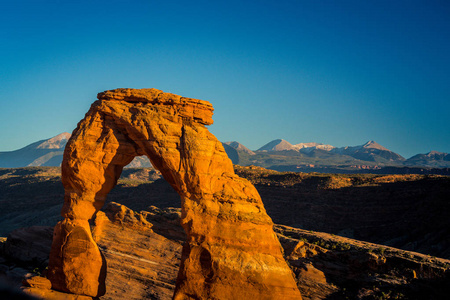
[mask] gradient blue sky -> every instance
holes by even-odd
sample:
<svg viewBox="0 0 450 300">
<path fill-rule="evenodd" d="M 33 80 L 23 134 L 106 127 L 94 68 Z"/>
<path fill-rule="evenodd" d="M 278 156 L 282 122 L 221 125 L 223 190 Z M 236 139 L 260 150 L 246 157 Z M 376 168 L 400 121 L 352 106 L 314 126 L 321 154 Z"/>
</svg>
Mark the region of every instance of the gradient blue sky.
<svg viewBox="0 0 450 300">
<path fill-rule="evenodd" d="M 364 1 L 288 0 L 266 1 L 116 1 L 42 1 L 0 0 L 0 151 L 14 150 L 41 139 L 49 138 L 65 131 L 71 132 L 101 91 L 120 87 L 143 88 L 152 87 L 184 96 L 210 101 L 215 107 L 215 124 L 209 128 L 221 141 L 237 140 L 253 150 L 278 137 L 295 143 L 316 141 L 336 146 L 357 145 L 373 140 L 406 157 L 432 150 L 450 153 L 450 1 Z"/>
</svg>

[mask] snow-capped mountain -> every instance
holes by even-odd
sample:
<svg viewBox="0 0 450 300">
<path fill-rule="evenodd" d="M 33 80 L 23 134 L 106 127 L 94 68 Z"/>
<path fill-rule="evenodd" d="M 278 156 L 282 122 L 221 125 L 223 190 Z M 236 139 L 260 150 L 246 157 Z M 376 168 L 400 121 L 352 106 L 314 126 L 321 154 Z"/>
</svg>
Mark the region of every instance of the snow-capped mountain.
<svg viewBox="0 0 450 300">
<path fill-rule="evenodd" d="M 308 153 L 316 149 L 325 150 L 325 151 L 329 151 L 335 148 L 334 146 L 320 143 L 311 142 L 309 143 L 303 143 L 295 144 L 294 147 L 301 152 Z"/>
<path fill-rule="evenodd" d="M 294 155 L 293 152 L 298 152 L 299 154 L 304 154 L 310 157 L 323 158 L 332 163 L 336 163 L 346 161 L 350 164 L 352 159 L 358 160 L 358 164 L 365 161 L 369 162 L 385 164 L 401 163 L 405 161 L 405 158 L 400 155 L 373 141 L 369 141 L 363 145 L 342 147 L 338 148 L 331 145 L 313 142 L 292 144 L 285 140 L 281 139 L 276 139 L 259 148 L 256 152 L 266 152 L 270 153 L 284 151 L 290 151 L 290 156 Z"/>
<path fill-rule="evenodd" d="M 65 146 L 71 135 L 70 133 L 65 132 L 46 140 L 42 140 L 31 144 L 23 148 L 14 151 L 0 152 L 0 167 L 7 168 L 34 166 L 59 166 L 61 163 Z"/>
<path fill-rule="evenodd" d="M 391 151 L 386 148 L 382 146 L 374 141 L 368 141 L 368 142 L 362 145 L 354 146 L 347 146 L 338 148 L 334 148 L 333 150 L 335 153 L 352 152 L 360 151 L 364 149 L 375 149 L 385 151 Z"/>
<path fill-rule="evenodd" d="M 60 166 L 63 158 L 63 153 L 66 145 L 71 136 L 70 133 L 65 132 L 49 139 L 39 141 L 17 150 L 4 152 L 0 152 L 0 168 L 12 168 L 34 166 Z M 142 168 L 143 167 L 151 167 L 151 164 L 148 158 L 144 156 L 138 156 L 126 167 Z"/>
<path fill-rule="evenodd" d="M 337 153 L 343 155 L 347 155 L 364 161 L 383 162 L 391 161 L 392 162 L 400 162 L 405 161 L 405 158 L 398 154 L 382 146 L 374 141 L 369 141 L 362 145 L 350 147 L 350 146 L 338 148 L 331 149 L 331 152 Z"/>
<path fill-rule="evenodd" d="M 424 166 L 439 167 L 437 168 L 444 167 L 449 167 L 450 165 L 450 154 L 436 151 L 431 151 L 425 154 L 419 154 L 415 155 L 408 159 L 405 163 L 406 165 L 417 166 Z"/>
<path fill-rule="evenodd" d="M 64 149 L 66 144 L 72 134 L 65 132 L 58 135 L 47 140 L 40 141 L 41 143 L 35 148 L 38 149 Z"/>
<path fill-rule="evenodd" d="M 400 155 L 373 141 L 358 146 L 336 147 L 331 145 L 313 142 L 292 144 L 284 139 L 276 139 L 266 144 L 257 150 L 253 151 L 237 141 L 222 143 L 230 159 L 236 164 L 247 165 L 253 164 L 268 167 L 273 165 L 292 166 L 306 165 L 311 166 L 335 166 L 342 165 L 367 167 L 384 166 L 414 166 L 438 168 L 450 168 L 450 154 L 434 151 L 424 154 L 418 154 L 406 160 Z M 32 166 L 60 166 L 65 146 L 71 135 L 67 131 L 49 139 L 39 141 L 14 151 L 0 152 L 0 168 L 10 168 Z M 147 157 L 142 156 L 134 159 L 127 167 L 152 167 Z"/>
</svg>

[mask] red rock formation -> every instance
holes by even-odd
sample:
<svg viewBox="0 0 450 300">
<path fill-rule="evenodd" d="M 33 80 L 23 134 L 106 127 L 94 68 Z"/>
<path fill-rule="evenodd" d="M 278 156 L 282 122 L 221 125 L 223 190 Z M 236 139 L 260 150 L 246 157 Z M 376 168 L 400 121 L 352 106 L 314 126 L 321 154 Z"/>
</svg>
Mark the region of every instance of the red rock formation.
<svg viewBox="0 0 450 300">
<path fill-rule="evenodd" d="M 123 167 L 137 156 L 146 155 L 163 176 L 180 195 L 182 200 L 182 224 L 187 234 L 187 240 L 183 247 L 182 260 L 177 280 L 174 299 L 302 299 L 291 272 L 283 258 L 280 244 L 272 229 L 273 223 L 266 213 L 259 195 L 252 184 L 236 175 L 222 145 L 204 126 L 212 124 L 213 108 L 209 102 L 186 98 L 152 89 L 118 89 L 100 93 L 83 120 L 79 123 L 66 147 L 62 167 L 62 179 L 65 190 L 65 198 L 62 214 L 65 220 L 56 225 L 50 258 L 48 275 L 54 289 L 89 296 L 101 296 L 104 292 L 105 262 L 89 230 L 89 221 L 103 205 L 108 192 L 115 186 Z"/>
</svg>

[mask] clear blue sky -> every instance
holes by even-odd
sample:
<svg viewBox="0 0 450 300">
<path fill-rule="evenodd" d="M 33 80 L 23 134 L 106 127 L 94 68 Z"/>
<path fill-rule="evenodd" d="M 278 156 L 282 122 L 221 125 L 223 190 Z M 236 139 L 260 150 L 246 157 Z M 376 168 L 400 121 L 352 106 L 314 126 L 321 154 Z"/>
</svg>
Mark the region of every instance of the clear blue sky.
<svg viewBox="0 0 450 300">
<path fill-rule="evenodd" d="M 0 0 L 0 151 L 14 150 L 41 139 L 46 139 L 65 131 L 71 132 L 101 91 L 120 87 L 143 88 L 156 88 L 184 96 L 211 101 L 215 108 L 215 124 L 209 128 L 221 141 L 237 140 L 253 150 L 278 137 L 294 143 L 315 141 L 337 146 L 358 145 L 373 140 L 406 157 L 432 150 L 450 153 L 450 1 L 443 0 L 373 1 L 282 0 L 272 1 L 150 1 L 83 1 L 42 1 Z"/>
</svg>

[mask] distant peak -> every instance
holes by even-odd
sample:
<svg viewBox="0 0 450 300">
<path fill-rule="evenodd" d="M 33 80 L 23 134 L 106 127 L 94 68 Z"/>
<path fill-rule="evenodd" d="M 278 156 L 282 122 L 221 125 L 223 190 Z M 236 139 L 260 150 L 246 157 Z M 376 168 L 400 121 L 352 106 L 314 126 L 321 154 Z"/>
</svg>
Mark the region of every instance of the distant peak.
<svg viewBox="0 0 450 300">
<path fill-rule="evenodd" d="M 268 143 L 259 149 L 257 150 L 264 151 L 275 151 L 292 150 L 296 150 L 296 148 L 290 143 L 283 139 L 276 139 Z"/>
<path fill-rule="evenodd" d="M 362 146 L 366 146 L 379 145 L 378 143 L 373 140 L 371 140 L 367 142 Z"/>
<path fill-rule="evenodd" d="M 334 146 L 321 143 L 311 142 L 307 142 L 309 143 L 302 143 L 296 144 L 293 146 L 297 149 L 319 149 L 329 151 L 335 148 Z"/>
<path fill-rule="evenodd" d="M 52 139 L 59 140 L 64 140 L 62 139 L 68 140 L 71 136 L 71 134 L 67 132 L 62 132 L 64 133 L 59 134 L 56 136 L 48 140 L 54 140 Z"/>
<path fill-rule="evenodd" d="M 369 141 L 363 145 L 361 146 L 364 148 L 378 149 L 379 150 L 390 151 L 390 150 L 382 146 L 376 142 L 372 140 Z"/>
<path fill-rule="evenodd" d="M 442 155 L 447 153 L 440 152 L 433 150 L 428 153 L 426 154 L 429 155 Z"/>
<path fill-rule="evenodd" d="M 64 132 L 63 133 L 44 141 L 36 147 L 39 149 L 60 149 L 64 148 L 71 135 L 70 133 Z"/>
<path fill-rule="evenodd" d="M 71 135 L 71 134 L 67 132 L 64 132 L 58 135 L 59 136 L 63 136 L 70 137 Z"/>
<path fill-rule="evenodd" d="M 254 155 L 255 153 L 242 144 L 236 141 L 231 141 L 223 143 L 237 150 L 242 151 L 243 151 L 250 154 L 250 155 Z"/>
<path fill-rule="evenodd" d="M 290 143 L 283 139 L 275 139 L 268 143 L 269 144 L 278 144 L 283 143 L 287 143 L 291 144 Z"/>
<path fill-rule="evenodd" d="M 243 144 L 238 143 L 240 142 L 234 141 L 229 141 L 224 143 L 234 148 L 238 147 Z"/>
</svg>

